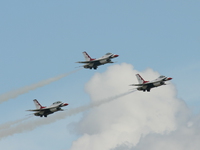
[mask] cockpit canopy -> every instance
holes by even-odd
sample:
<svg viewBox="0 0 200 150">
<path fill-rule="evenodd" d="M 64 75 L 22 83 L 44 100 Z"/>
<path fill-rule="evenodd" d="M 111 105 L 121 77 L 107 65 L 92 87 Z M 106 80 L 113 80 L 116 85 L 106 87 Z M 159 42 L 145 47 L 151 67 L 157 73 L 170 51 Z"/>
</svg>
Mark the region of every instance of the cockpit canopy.
<svg viewBox="0 0 200 150">
<path fill-rule="evenodd" d="M 60 101 L 56 101 L 58 102 L 54 102 L 53 105 L 63 103 Z"/>
<path fill-rule="evenodd" d="M 158 77 L 160 78 L 164 78 L 166 77 L 162 75 L 160 76 Z"/>
<path fill-rule="evenodd" d="M 106 55 L 112 55 L 112 53 L 106 53 Z"/>
</svg>

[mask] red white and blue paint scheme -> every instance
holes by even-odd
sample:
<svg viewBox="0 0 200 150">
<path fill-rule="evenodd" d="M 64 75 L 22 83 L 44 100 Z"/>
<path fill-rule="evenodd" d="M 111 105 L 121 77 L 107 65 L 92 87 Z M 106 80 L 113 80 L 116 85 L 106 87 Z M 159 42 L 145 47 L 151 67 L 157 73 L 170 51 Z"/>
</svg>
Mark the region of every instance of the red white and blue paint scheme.
<svg viewBox="0 0 200 150">
<path fill-rule="evenodd" d="M 36 109 L 30 110 L 27 111 L 35 111 L 34 115 L 37 116 L 44 117 L 42 116 L 46 117 L 50 114 L 51 114 L 58 111 L 62 111 L 64 110 L 60 108 L 68 105 L 68 103 L 64 103 L 60 101 L 54 102 L 51 106 L 47 107 L 42 106 L 35 98 L 34 100 L 33 100 L 36 107 Z"/>
<path fill-rule="evenodd" d="M 89 69 L 87 68 L 91 69 L 94 68 L 92 69 L 97 69 L 98 66 L 103 65 L 109 63 L 115 63 L 110 60 L 117 57 L 120 56 L 115 54 L 109 53 L 106 54 L 100 58 L 96 59 L 90 57 L 87 53 L 87 52 L 84 51 L 83 54 L 84 56 L 86 61 L 80 61 L 76 63 L 82 63 L 86 64 L 82 67 Z"/>
<path fill-rule="evenodd" d="M 154 88 L 159 86 L 166 85 L 165 82 L 166 81 L 168 81 L 172 79 L 171 77 L 162 76 L 162 75 L 156 79 L 152 81 L 146 81 L 138 74 L 136 74 L 136 76 L 138 80 L 139 84 L 131 84 L 131 86 L 140 86 L 136 88 L 137 90 L 145 92 L 145 91 L 150 92 L 151 88 Z"/>
</svg>

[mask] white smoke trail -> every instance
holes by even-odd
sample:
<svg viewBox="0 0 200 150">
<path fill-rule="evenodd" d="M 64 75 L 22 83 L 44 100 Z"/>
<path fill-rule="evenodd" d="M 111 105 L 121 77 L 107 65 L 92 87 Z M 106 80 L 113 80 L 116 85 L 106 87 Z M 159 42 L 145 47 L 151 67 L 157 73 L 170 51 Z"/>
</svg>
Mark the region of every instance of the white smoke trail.
<svg viewBox="0 0 200 150">
<path fill-rule="evenodd" d="M 24 118 L 13 121 L 8 122 L 0 125 L 0 130 L 8 129 L 9 128 L 14 125 L 17 125 L 15 124 L 21 123 L 30 118 L 31 117 L 28 117 Z M 0 131 L 0 132 L 1 132 L 2 131 Z"/>
<path fill-rule="evenodd" d="M 109 102 L 119 98 L 127 95 L 134 92 L 135 91 L 130 91 L 123 93 L 119 95 L 102 100 L 97 101 L 89 104 L 88 105 L 75 108 L 68 110 L 65 112 L 55 114 L 51 116 L 51 117 L 34 120 L 29 121 L 27 122 L 19 123 L 19 121 L 15 121 L 17 122 L 17 125 L 9 125 L 9 126 L 6 130 L 4 127 L 4 130 L 0 130 L 0 139 L 1 139 L 5 137 L 10 136 L 17 133 L 20 133 L 33 130 L 38 127 L 42 125 L 44 125 L 52 123 L 58 120 L 63 119 L 69 116 L 74 115 L 92 108 L 97 107 L 101 105 Z M 3 126 L 2 124 L 1 126 Z"/>
<path fill-rule="evenodd" d="M 65 77 L 78 71 L 82 69 L 83 68 L 79 69 L 78 69 L 71 72 L 67 73 L 51 78 L 49 78 L 49 79 L 38 82 L 38 83 L 23 87 L 13 91 L 8 92 L 4 94 L 0 95 L 0 103 L 1 103 L 10 99 L 15 98 L 20 95 L 23 94 L 24 94 L 32 90 L 36 89 L 40 87 L 42 87 L 56 81 Z"/>
</svg>

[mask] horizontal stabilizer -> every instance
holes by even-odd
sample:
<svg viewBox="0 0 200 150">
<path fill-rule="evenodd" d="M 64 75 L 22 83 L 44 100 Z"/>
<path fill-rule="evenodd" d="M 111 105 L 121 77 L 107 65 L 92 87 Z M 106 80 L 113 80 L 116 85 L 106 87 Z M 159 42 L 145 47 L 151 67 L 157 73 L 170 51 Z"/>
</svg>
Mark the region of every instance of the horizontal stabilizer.
<svg viewBox="0 0 200 150">
<path fill-rule="evenodd" d="M 132 85 L 128 85 L 131 86 L 142 86 L 144 84 L 130 84 Z"/>
<path fill-rule="evenodd" d="M 40 109 L 36 109 L 34 110 L 25 110 L 28 111 L 33 111 L 37 112 L 42 111 Z"/>
</svg>

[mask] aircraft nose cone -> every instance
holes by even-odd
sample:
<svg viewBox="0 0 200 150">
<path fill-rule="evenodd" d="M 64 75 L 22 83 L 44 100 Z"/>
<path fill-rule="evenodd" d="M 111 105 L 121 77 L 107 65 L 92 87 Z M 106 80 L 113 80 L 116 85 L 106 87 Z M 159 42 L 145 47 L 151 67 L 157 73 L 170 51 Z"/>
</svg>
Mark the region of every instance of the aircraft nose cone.
<svg viewBox="0 0 200 150">
<path fill-rule="evenodd" d="M 169 76 L 168 80 L 172 80 L 171 76 L 170 78 Z"/>
<path fill-rule="evenodd" d="M 115 55 L 112 57 L 118 57 L 120 55 Z"/>
<path fill-rule="evenodd" d="M 68 103 L 64 103 L 63 106 L 65 106 L 70 105 Z"/>
</svg>

